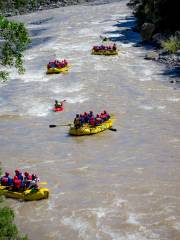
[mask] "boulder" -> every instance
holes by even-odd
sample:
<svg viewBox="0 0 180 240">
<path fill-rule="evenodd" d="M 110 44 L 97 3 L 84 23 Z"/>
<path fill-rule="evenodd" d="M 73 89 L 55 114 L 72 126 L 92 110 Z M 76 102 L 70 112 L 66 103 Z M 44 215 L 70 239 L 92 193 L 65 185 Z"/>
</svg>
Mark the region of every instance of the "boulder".
<svg viewBox="0 0 180 240">
<path fill-rule="evenodd" d="M 153 35 L 152 38 L 153 43 L 159 47 L 161 47 L 161 42 L 165 40 L 166 40 L 166 38 L 163 34 L 159 33 L 157 33 Z"/>
<path fill-rule="evenodd" d="M 148 52 L 145 57 L 146 60 L 158 60 L 159 58 L 159 54 L 157 52 L 151 51 L 153 52 Z"/>
<path fill-rule="evenodd" d="M 141 28 L 141 31 L 140 31 L 142 39 L 144 42 L 149 42 L 151 40 L 152 36 L 153 33 L 155 29 L 155 25 L 151 23 L 144 23 Z"/>
</svg>

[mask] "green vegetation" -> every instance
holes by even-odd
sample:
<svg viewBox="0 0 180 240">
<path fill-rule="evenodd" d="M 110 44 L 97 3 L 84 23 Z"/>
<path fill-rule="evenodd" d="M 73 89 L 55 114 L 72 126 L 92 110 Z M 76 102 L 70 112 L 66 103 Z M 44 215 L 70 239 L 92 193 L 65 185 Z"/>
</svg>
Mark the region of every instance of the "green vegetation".
<svg viewBox="0 0 180 240">
<path fill-rule="evenodd" d="M 17 69 L 20 74 L 24 73 L 25 70 L 23 66 L 23 52 L 27 46 L 30 41 L 28 33 L 23 23 L 19 23 L 12 21 L 7 20 L 4 16 L 0 16 L 0 40 L 2 40 L 2 44 L 0 46 L 0 52 L 1 58 L 0 65 L 1 65 L 5 67 L 13 67 L 13 66 Z M 0 71 L 0 80 L 7 80 L 8 76 L 8 72 L 4 70 L 5 71 Z"/>
<path fill-rule="evenodd" d="M 28 240 L 27 236 L 23 237 L 20 236 L 17 228 L 15 224 L 13 223 L 14 219 L 14 214 L 13 210 L 7 207 L 3 206 L 4 207 L 0 207 L 0 240 L 6 240 L 4 239 L 15 240 Z M 0 195 L 0 201 L 2 205 L 3 203 L 3 199 Z M 0 167 L 0 174 L 0 176 L 2 172 Z"/>
<path fill-rule="evenodd" d="M 171 36 L 168 40 L 162 41 L 161 44 L 162 48 L 166 50 L 167 52 L 172 53 L 176 53 L 180 48 L 180 37 L 176 36 L 175 37 Z"/>
<path fill-rule="evenodd" d="M 137 17 L 137 26 L 139 29 L 142 25 L 142 24 L 146 22 L 155 24 L 155 32 L 160 32 L 173 34 L 178 30 L 180 30 L 180 21 L 179 6 L 178 1 L 164 0 L 147 0 L 149 1 L 143 0 L 130 0 L 130 1 L 128 5 L 133 8 L 135 16 Z"/>
<path fill-rule="evenodd" d="M 13 14 L 11 15 L 21 14 L 25 13 L 29 10 L 30 11 L 32 11 L 36 9 L 42 5 L 48 5 L 50 1 L 51 5 L 52 3 L 56 3 L 59 1 L 57 0 L 50 0 L 52 1 L 44 0 L 5 0 L 0 0 L 0 13 L 4 15 L 4 14 L 11 13 Z"/>
</svg>

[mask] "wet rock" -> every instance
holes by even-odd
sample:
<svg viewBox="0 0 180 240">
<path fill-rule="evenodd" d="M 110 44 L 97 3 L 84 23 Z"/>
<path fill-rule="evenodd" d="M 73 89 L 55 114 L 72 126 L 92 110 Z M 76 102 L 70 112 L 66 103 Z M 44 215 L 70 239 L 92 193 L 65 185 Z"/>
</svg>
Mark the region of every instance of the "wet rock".
<svg viewBox="0 0 180 240">
<path fill-rule="evenodd" d="M 155 25 L 151 23 L 144 23 L 141 28 L 141 31 L 140 31 L 142 39 L 144 42 L 149 42 L 151 40 L 152 36 L 153 33 L 155 29 Z"/>
<path fill-rule="evenodd" d="M 164 54 L 160 54 L 159 57 L 159 61 L 162 63 L 168 64 L 168 65 L 180 67 L 180 55 L 178 53 L 174 54 L 171 54 L 168 53 Z"/>
<path fill-rule="evenodd" d="M 158 60 L 159 58 L 159 54 L 157 52 L 151 51 L 153 52 L 148 52 L 145 57 L 146 60 Z"/>
<path fill-rule="evenodd" d="M 152 36 L 152 40 L 153 44 L 154 44 L 158 47 L 162 46 L 161 45 L 161 42 L 165 40 L 166 40 L 166 38 L 163 34 L 159 33 L 157 33 Z"/>
</svg>

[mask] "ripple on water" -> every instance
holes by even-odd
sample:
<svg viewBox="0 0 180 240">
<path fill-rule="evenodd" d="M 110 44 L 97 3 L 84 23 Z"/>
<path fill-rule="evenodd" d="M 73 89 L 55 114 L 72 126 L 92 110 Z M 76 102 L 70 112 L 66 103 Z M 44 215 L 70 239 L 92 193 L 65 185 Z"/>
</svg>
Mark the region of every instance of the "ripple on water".
<svg viewBox="0 0 180 240">
<path fill-rule="evenodd" d="M 86 101 L 88 101 L 89 98 L 87 97 L 81 96 L 77 96 L 73 98 L 67 97 L 66 99 L 68 103 L 72 103 L 73 104 L 78 103 L 82 103 Z"/>
<path fill-rule="evenodd" d="M 95 235 L 93 234 L 94 230 L 88 222 L 84 219 L 80 217 L 76 217 L 74 213 L 74 211 L 72 215 L 73 216 L 68 217 L 64 217 L 61 222 L 65 225 L 68 226 L 75 231 L 77 231 L 80 238 L 84 239 L 88 239 L 87 237 L 90 233 L 90 236 Z"/>
<path fill-rule="evenodd" d="M 150 111 L 151 110 L 163 110 L 167 107 L 165 106 L 156 106 L 144 105 L 140 105 L 139 108 Z"/>
<path fill-rule="evenodd" d="M 129 214 L 128 218 L 126 222 L 130 224 L 136 225 L 140 225 L 140 223 L 137 219 L 137 215 L 133 213 L 129 213 Z"/>
<path fill-rule="evenodd" d="M 176 222 L 173 226 L 176 230 L 180 230 L 180 222 Z"/>
<path fill-rule="evenodd" d="M 175 97 L 171 97 L 167 99 L 168 101 L 175 102 L 179 102 L 180 100 L 180 98 Z"/>
<path fill-rule="evenodd" d="M 49 91 L 52 91 L 54 93 L 62 93 L 60 92 L 66 93 L 70 93 L 77 92 L 82 90 L 84 86 L 83 84 L 73 84 L 75 85 L 66 86 L 68 87 L 56 86 L 54 85 L 52 89 Z"/>
</svg>

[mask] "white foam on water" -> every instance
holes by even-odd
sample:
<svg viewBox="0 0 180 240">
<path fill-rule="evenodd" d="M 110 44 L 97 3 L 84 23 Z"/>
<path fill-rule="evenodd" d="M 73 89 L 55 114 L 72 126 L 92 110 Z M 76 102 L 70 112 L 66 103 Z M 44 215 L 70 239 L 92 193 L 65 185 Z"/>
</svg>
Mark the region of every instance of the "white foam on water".
<svg viewBox="0 0 180 240">
<path fill-rule="evenodd" d="M 173 226 L 176 230 L 180 230 L 180 222 L 176 222 Z"/>
<path fill-rule="evenodd" d="M 147 81 L 151 81 L 152 79 L 150 77 L 147 77 L 143 78 L 138 78 L 139 81 L 143 82 Z"/>
<path fill-rule="evenodd" d="M 85 28 L 80 30 L 79 30 L 78 34 L 81 35 L 83 35 L 87 37 L 88 36 L 98 36 L 99 35 L 98 32 L 93 30 L 94 29 Z"/>
<path fill-rule="evenodd" d="M 157 109 L 162 110 L 163 110 L 167 107 L 165 106 L 157 106 Z"/>
<path fill-rule="evenodd" d="M 100 208 L 92 208 L 88 209 L 90 212 L 96 215 L 97 219 L 105 218 L 107 215 L 107 214 L 111 212 L 111 209 L 99 207 Z M 99 225 L 98 223 L 97 225 Z"/>
<path fill-rule="evenodd" d="M 126 202 L 127 204 L 127 200 L 119 198 L 115 198 L 113 202 L 113 206 L 120 207 L 122 207 Z"/>
<path fill-rule="evenodd" d="M 77 168 L 77 170 L 84 171 L 85 171 L 90 168 L 88 167 L 90 166 L 82 166 L 84 167 Z"/>
<path fill-rule="evenodd" d="M 75 43 L 77 44 L 71 45 L 57 44 L 57 45 L 52 47 L 52 49 L 57 50 L 62 49 L 60 50 L 66 52 L 79 51 L 89 51 L 91 50 L 91 46 L 90 45 Z"/>
<path fill-rule="evenodd" d="M 143 76 L 137 80 L 141 81 L 151 81 L 152 79 L 152 71 L 149 69 L 145 69 L 143 70 L 142 71 L 144 76 Z"/>
<path fill-rule="evenodd" d="M 151 106 L 146 105 L 142 105 L 138 107 L 145 110 L 152 110 L 154 108 Z"/>
<path fill-rule="evenodd" d="M 91 24 L 94 25 L 99 25 L 99 21 L 92 21 Z"/>
<path fill-rule="evenodd" d="M 169 141 L 172 143 L 176 143 L 180 142 L 180 139 L 176 138 L 174 138 Z"/>
<path fill-rule="evenodd" d="M 112 33 L 107 35 L 109 36 L 107 37 L 122 37 L 123 35 L 124 34 L 116 33 Z"/>
<path fill-rule="evenodd" d="M 105 27 L 103 28 L 104 32 L 108 31 L 106 32 L 113 31 L 114 31 L 118 29 L 116 26 L 107 26 L 109 27 Z M 109 35 L 108 34 L 108 36 L 109 36 Z"/>
<path fill-rule="evenodd" d="M 134 43 L 125 43 L 121 42 L 121 46 L 124 48 L 128 48 L 132 47 Z"/>
<path fill-rule="evenodd" d="M 23 111 L 24 109 L 23 113 L 19 114 L 22 116 L 26 115 L 33 116 L 43 117 L 48 115 L 51 108 L 48 104 L 43 104 L 38 101 L 37 102 L 33 101 L 35 102 L 23 102 Z"/>
<path fill-rule="evenodd" d="M 180 98 L 175 97 L 171 97 L 167 99 L 168 101 L 175 102 L 179 102 L 180 100 Z"/>
<path fill-rule="evenodd" d="M 137 215 L 133 213 L 129 213 L 128 220 L 127 218 L 127 223 L 134 225 L 139 225 L 140 223 L 137 219 Z"/>
<path fill-rule="evenodd" d="M 145 110 L 163 110 L 167 107 L 165 106 L 160 106 L 162 105 L 158 106 L 152 106 L 148 105 L 150 106 L 146 105 L 142 105 L 138 107 Z"/>
<path fill-rule="evenodd" d="M 34 59 L 39 55 L 37 54 L 29 54 L 29 52 L 27 56 L 27 53 L 24 58 L 26 59 L 24 60 L 30 60 Z"/>
<path fill-rule="evenodd" d="M 97 63 L 96 63 L 94 67 L 95 70 L 97 71 L 101 71 L 108 70 L 108 68 L 103 66 L 103 64 Z"/>
<path fill-rule="evenodd" d="M 62 224 L 63 224 L 67 226 L 68 226 L 75 231 L 77 231 L 80 238 L 84 239 L 88 239 L 87 235 L 90 235 L 87 233 L 93 233 L 93 230 L 89 223 L 85 220 L 80 217 L 75 217 L 75 216 L 74 212 L 71 217 L 65 217 L 61 220 Z"/>
<path fill-rule="evenodd" d="M 82 103 L 86 101 L 88 101 L 89 98 L 88 97 L 78 96 L 77 97 L 71 98 L 67 97 L 66 99 L 68 103 L 72 103 L 73 104 L 78 103 Z"/>
<path fill-rule="evenodd" d="M 127 14 L 112 14 L 112 18 L 115 20 L 120 19 L 122 23 L 124 20 L 124 22 L 128 21 L 125 19 L 127 16 Z"/>
<path fill-rule="evenodd" d="M 69 93 L 78 92 L 82 90 L 84 86 L 83 84 L 73 84 L 68 87 L 56 86 L 55 85 L 53 86 L 54 88 L 49 91 L 53 91 L 52 92 L 57 94 L 59 93 L 63 93 L 61 92 L 65 93 Z"/>
<path fill-rule="evenodd" d="M 22 76 L 19 78 L 25 82 L 25 83 L 32 82 L 48 82 L 51 78 L 47 75 L 46 77 L 45 73 L 46 69 L 44 72 L 44 75 L 41 71 L 41 73 L 39 73 L 35 71 L 30 71 L 32 72 L 26 71 L 26 73 Z"/>
<path fill-rule="evenodd" d="M 0 97 L 0 106 L 2 106 L 6 104 L 6 102 L 4 98 Z"/>
</svg>

